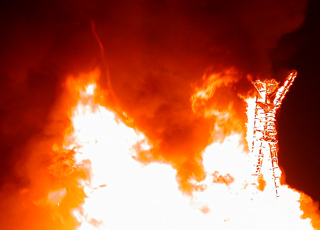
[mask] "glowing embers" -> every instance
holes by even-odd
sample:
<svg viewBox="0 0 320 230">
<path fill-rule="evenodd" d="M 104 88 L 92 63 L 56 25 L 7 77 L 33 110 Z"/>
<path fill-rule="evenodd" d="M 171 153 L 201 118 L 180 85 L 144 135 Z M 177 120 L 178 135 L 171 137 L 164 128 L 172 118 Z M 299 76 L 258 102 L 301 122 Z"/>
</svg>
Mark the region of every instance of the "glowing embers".
<svg viewBox="0 0 320 230">
<path fill-rule="evenodd" d="M 279 83 L 273 79 L 262 82 L 258 80 L 253 83 L 259 93 L 260 97 L 256 97 L 254 118 L 253 125 L 253 135 L 251 151 L 256 158 L 256 169 L 254 175 L 260 177 L 263 163 L 266 160 L 272 164 L 266 167 L 270 168 L 272 177 L 274 181 L 274 185 L 277 197 L 279 196 L 278 189 L 280 186 L 280 180 L 281 172 L 278 165 L 277 146 L 277 142 L 276 134 L 277 136 L 275 121 L 276 121 L 275 116 L 277 109 L 280 108 L 281 103 L 297 75 L 297 73 L 294 69 L 287 78 L 282 87 L 278 88 Z M 268 175 L 268 172 L 264 173 Z"/>
</svg>

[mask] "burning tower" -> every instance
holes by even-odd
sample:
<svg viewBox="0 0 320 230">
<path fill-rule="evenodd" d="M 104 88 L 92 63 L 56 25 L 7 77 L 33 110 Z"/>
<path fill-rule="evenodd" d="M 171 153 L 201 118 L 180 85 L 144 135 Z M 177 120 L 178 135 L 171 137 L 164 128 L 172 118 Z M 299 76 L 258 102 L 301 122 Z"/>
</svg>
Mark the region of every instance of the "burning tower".
<svg viewBox="0 0 320 230">
<path fill-rule="evenodd" d="M 271 170 L 275 188 L 276 196 L 279 197 L 278 190 L 280 183 L 280 172 L 278 164 L 277 147 L 277 140 L 276 135 L 277 135 L 275 122 L 276 120 L 275 116 L 278 109 L 281 105 L 281 103 L 297 75 L 297 71 L 293 70 L 288 76 L 282 87 L 279 87 L 279 82 L 273 80 L 275 79 L 262 81 L 258 80 L 253 83 L 259 94 L 256 98 L 255 109 L 253 133 L 253 138 L 251 151 L 256 158 L 256 164 L 254 176 L 259 177 L 261 176 L 261 169 L 263 164 L 263 160 L 266 159 L 271 162 Z"/>
</svg>

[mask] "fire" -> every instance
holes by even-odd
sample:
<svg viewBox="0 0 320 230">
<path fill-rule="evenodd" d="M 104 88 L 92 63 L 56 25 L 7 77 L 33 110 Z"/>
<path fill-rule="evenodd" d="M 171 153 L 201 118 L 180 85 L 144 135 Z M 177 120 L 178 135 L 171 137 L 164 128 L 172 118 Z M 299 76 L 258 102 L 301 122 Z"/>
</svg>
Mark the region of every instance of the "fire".
<svg viewBox="0 0 320 230">
<path fill-rule="evenodd" d="M 279 187 L 282 196 L 275 198 L 274 190 L 269 187 L 273 180 L 266 176 L 268 171 L 262 171 L 265 186 L 259 187 L 252 181 L 252 172 L 255 168 L 255 158 L 250 154 L 241 134 L 234 132 L 217 141 L 210 144 L 203 152 L 203 162 L 206 178 L 200 182 L 192 182 L 200 188 L 192 194 L 186 194 L 180 191 L 176 179 L 176 170 L 169 165 L 156 163 L 143 164 L 137 160 L 137 154 L 141 151 L 152 151 L 152 146 L 145 135 L 138 130 L 128 126 L 111 110 L 104 106 L 105 102 L 104 93 L 97 83 L 99 72 L 93 72 L 82 81 L 76 81 L 71 78 L 68 82 L 70 91 L 76 90 L 77 100 L 70 114 L 72 127 L 67 129 L 65 139 L 61 148 L 74 154 L 73 168 L 84 171 L 85 175 L 78 178 L 78 186 L 86 193 L 81 205 L 73 209 L 72 214 L 78 223 L 77 230 L 103 229 L 196 229 L 217 229 L 221 230 L 238 229 L 276 229 L 308 230 L 314 229 L 311 222 L 300 208 L 301 194 L 285 185 Z M 214 78 L 208 78 L 210 82 L 206 81 L 204 87 L 209 90 L 198 91 L 193 95 L 194 108 L 196 101 L 204 97 L 210 98 L 215 83 Z M 52 203 L 59 204 L 67 196 L 69 191 L 64 188 L 47 194 Z M 254 99 L 248 97 L 248 127 L 252 127 L 252 118 L 254 114 Z M 204 115 L 208 114 L 218 116 L 222 123 L 230 114 L 226 111 L 220 113 L 207 111 Z M 226 83 L 222 80 L 219 85 L 235 82 L 235 77 Z M 253 131 L 248 128 L 248 143 L 252 141 L 249 136 Z"/>
</svg>

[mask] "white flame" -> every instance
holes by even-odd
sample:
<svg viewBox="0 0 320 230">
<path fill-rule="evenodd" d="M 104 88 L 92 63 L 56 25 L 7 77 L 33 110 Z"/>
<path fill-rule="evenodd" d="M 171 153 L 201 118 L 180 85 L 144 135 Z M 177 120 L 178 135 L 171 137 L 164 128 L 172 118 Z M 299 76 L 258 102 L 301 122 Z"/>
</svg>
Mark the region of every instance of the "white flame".
<svg viewBox="0 0 320 230">
<path fill-rule="evenodd" d="M 176 171 L 167 165 L 155 163 L 144 166 L 132 157 L 136 155 L 134 146 L 139 144 L 142 149 L 148 150 L 150 146 L 144 135 L 116 120 L 114 113 L 99 105 L 92 106 L 80 100 L 73 112 L 72 120 L 74 131 L 67 139 L 69 144 L 64 148 L 76 150 L 76 163 L 88 171 L 88 179 L 79 181 L 87 196 L 82 206 L 72 211 L 79 223 L 78 230 L 104 229 L 113 230 L 133 229 L 150 230 L 206 229 L 232 230 L 237 229 L 260 230 L 266 229 L 281 230 L 287 229 L 294 230 L 312 230 L 310 219 L 301 219 L 302 212 L 299 207 L 299 198 L 300 194 L 283 185 L 280 189 L 283 195 L 276 200 L 273 191 L 261 191 L 251 184 L 250 181 L 253 164 L 249 154 L 243 151 L 238 134 L 227 137 L 223 143 L 214 143 L 207 147 L 203 154 L 204 165 L 207 176 L 201 184 L 207 189 L 195 193 L 192 197 L 185 196 L 179 191 L 176 179 Z M 91 90 L 87 91 L 86 97 L 92 95 Z"/>
</svg>

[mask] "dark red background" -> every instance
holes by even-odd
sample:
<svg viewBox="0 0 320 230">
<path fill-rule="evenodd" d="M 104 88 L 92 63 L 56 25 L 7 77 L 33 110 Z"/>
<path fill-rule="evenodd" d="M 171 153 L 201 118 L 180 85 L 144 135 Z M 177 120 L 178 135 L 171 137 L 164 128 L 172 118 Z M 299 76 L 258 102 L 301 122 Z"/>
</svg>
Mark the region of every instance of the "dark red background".
<svg viewBox="0 0 320 230">
<path fill-rule="evenodd" d="M 279 162 L 285 173 L 287 183 L 320 201 L 320 154 L 318 145 L 320 137 L 319 113 L 320 109 L 319 95 L 320 35 L 320 9 L 318 1 L 312 0 L 306 6 L 306 1 L 204 1 L 53 1 L 34 1 L 2 1 L 0 9 L 0 75 L 1 79 L 0 90 L 1 94 L 0 105 L 0 165 L 1 185 L 13 184 L 17 189 L 27 187 L 29 178 L 16 173 L 17 164 L 26 159 L 25 145 L 35 136 L 45 139 L 42 133 L 53 104 L 62 91 L 62 83 L 67 75 L 87 72 L 97 66 L 103 67 L 98 44 L 92 33 L 90 19 L 95 22 L 97 31 L 106 50 L 106 60 L 110 68 L 111 80 L 121 103 L 129 115 L 133 116 L 149 137 L 161 140 L 164 143 L 159 154 L 169 161 L 180 161 L 184 154 L 191 158 L 198 156 L 210 139 L 206 121 L 200 119 L 191 114 L 189 97 L 192 93 L 191 84 L 195 84 L 210 67 L 212 71 L 220 71 L 234 66 L 243 78 L 249 73 L 255 78 L 276 77 L 279 81 L 284 80 L 286 71 L 292 69 L 298 70 L 298 77 L 286 97 L 278 114 L 279 154 Z M 248 90 L 253 86 L 245 80 L 242 85 L 236 86 L 242 91 Z M 193 161 L 177 165 L 198 170 Z M 163 128 L 164 132 L 158 133 L 154 128 Z M 229 102 L 233 98 L 221 99 Z M 238 111 L 243 110 L 241 104 Z"/>
</svg>

